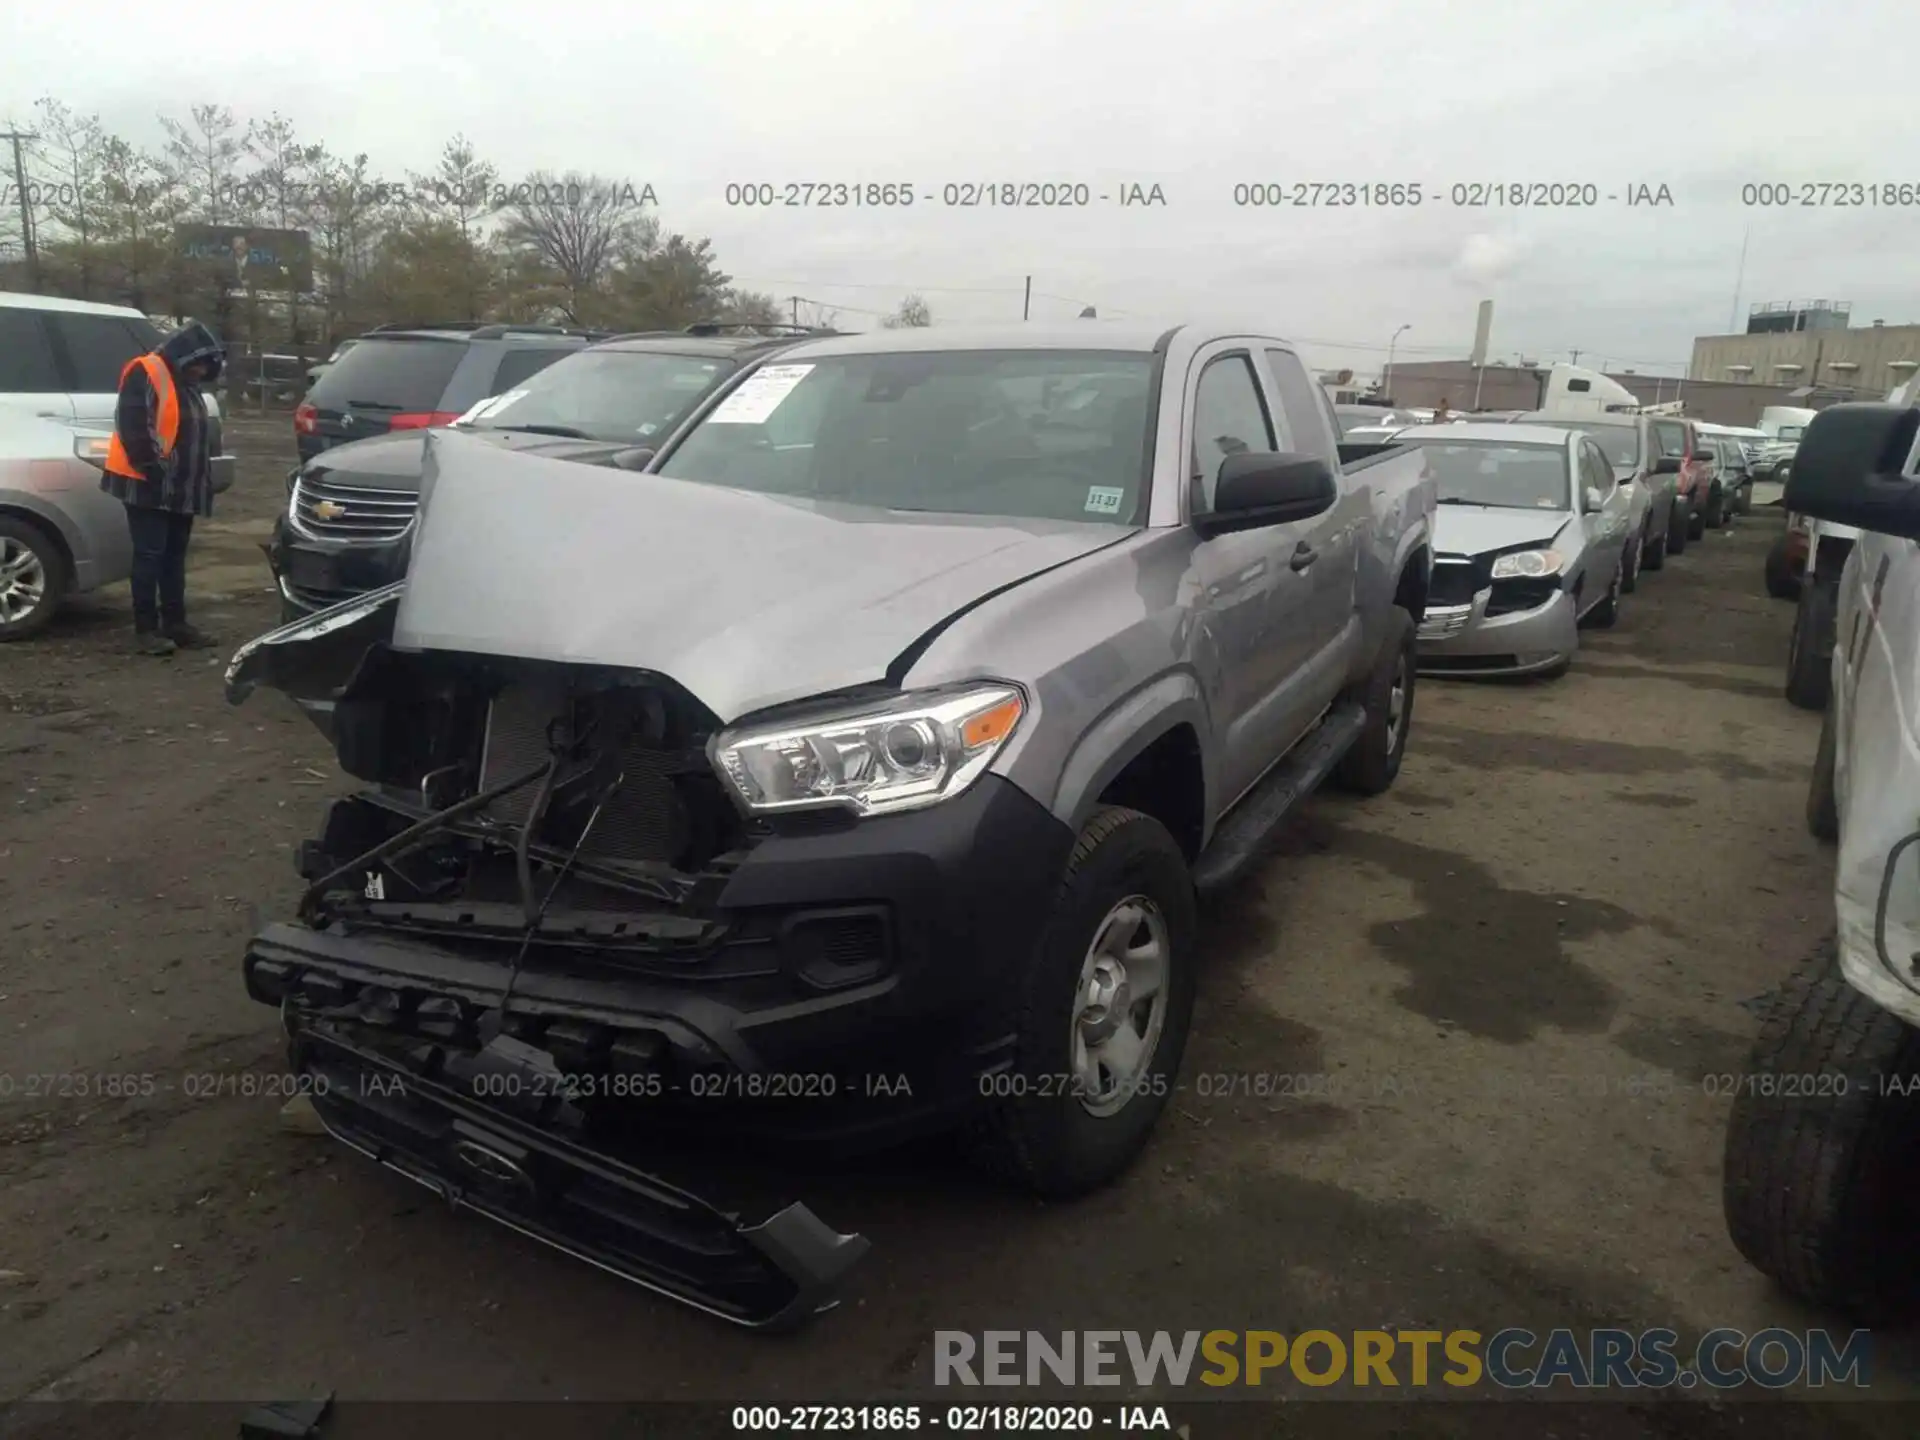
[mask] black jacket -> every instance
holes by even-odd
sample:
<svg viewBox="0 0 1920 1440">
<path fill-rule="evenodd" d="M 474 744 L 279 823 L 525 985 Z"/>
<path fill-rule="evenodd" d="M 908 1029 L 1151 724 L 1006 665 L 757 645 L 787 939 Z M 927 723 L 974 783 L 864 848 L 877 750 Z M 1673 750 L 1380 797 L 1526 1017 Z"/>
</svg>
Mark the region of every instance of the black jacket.
<svg viewBox="0 0 1920 1440">
<path fill-rule="evenodd" d="M 142 367 L 129 372 L 119 391 L 114 426 L 131 463 L 147 472 L 144 481 L 106 472 L 100 487 L 128 505 L 159 508 L 204 517 L 212 514 L 211 434 L 206 405 L 198 384 L 184 378 L 184 367 L 197 361 L 211 361 L 215 379 L 224 363 L 224 348 L 208 328 L 191 320 L 165 338 L 154 352 L 170 367 L 179 399 L 179 428 L 173 452 L 162 457 L 156 433 L 158 414 L 157 394 Z"/>
</svg>

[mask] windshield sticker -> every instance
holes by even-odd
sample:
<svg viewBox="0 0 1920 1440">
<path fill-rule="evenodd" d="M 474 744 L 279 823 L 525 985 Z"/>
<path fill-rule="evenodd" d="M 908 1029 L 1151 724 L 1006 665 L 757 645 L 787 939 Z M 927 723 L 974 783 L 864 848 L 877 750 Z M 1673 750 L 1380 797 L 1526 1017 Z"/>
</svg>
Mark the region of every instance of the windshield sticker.
<svg viewBox="0 0 1920 1440">
<path fill-rule="evenodd" d="M 469 424 L 481 419 L 490 417 L 529 394 L 527 390 L 510 390 L 499 395 L 485 398 L 472 407 L 454 423 L 462 425 Z"/>
<path fill-rule="evenodd" d="M 1119 488 L 1094 486 L 1089 488 L 1084 509 L 1089 513 L 1116 515 L 1120 513 L 1124 490 Z"/>
<path fill-rule="evenodd" d="M 658 429 L 658 425 L 654 422 L 648 422 L 637 427 L 637 433 L 643 437 L 650 436 Z"/>
<path fill-rule="evenodd" d="M 769 366 L 753 374 L 722 402 L 709 418 L 709 424 L 763 424 L 815 367 L 809 364 Z"/>
</svg>

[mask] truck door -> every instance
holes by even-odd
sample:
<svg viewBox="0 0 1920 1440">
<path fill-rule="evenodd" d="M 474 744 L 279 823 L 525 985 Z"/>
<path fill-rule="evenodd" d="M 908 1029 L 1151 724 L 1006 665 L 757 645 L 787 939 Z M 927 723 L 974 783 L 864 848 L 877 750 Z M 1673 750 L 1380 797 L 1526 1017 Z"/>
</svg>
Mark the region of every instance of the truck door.
<svg viewBox="0 0 1920 1440">
<path fill-rule="evenodd" d="M 1322 391 L 1295 353 L 1271 346 L 1263 352 L 1287 435 L 1281 448 L 1325 460 L 1341 488 L 1333 508 L 1299 524 L 1304 559 L 1309 557 L 1311 635 L 1306 644 L 1306 673 L 1300 679 L 1314 717 L 1336 698 L 1352 668 L 1353 648 L 1361 642 L 1362 622 L 1358 609 L 1358 569 L 1362 535 L 1369 518 L 1369 496 L 1339 480 L 1338 434 L 1328 419 Z"/>
<path fill-rule="evenodd" d="M 1311 566 L 1297 563 L 1307 538 L 1305 525 L 1289 524 L 1217 535 L 1197 542 L 1193 557 L 1197 615 L 1196 658 L 1220 743 L 1219 793 L 1228 804 L 1237 799 L 1282 755 L 1306 723 L 1311 702 L 1297 683 L 1311 650 Z M 1227 345 L 1203 351 L 1196 360 L 1185 410 L 1189 516 L 1210 511 L 1219 469 L 1228 454 L 1284 449 L 1276 434 L 1275 415 L 1249 349 Z"/>
</svg>

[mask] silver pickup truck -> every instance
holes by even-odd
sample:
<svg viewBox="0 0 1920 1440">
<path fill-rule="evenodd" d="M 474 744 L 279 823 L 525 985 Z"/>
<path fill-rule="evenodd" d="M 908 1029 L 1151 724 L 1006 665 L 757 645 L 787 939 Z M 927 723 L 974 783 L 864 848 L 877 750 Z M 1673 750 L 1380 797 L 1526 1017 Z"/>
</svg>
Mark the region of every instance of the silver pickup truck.
<svg viewBox="0 0 1920 1440">
<path fill-rule="evenodd" d="M 453 431 L 433 432 L 408 578 L 255 639 L 228 670 L 231 699 L 263 684 L 289 692 L 325 724 L 343 768 L 369 787 L 337 802 L 298 859 L 308 887 L 295 919 L 261 929 L 243 961 L 249 993 L 281 1010 L 320 1117 L 337 1137 L 459 1201 L 664 1294 L 748 1326 L 790 1325 L 821 1308 L 866 1246 L 793 1203 L 756 1226 L 666 1176 L 675 1142 L 723 1134 L 761 1154 L 794 1142 L 814 1150 L 957 1126 L 992 1167 L 1046 1196 L 1070 1196 L 1108 1182 L 1139 1153 L 1176 1083 L 1197 984 L 1196 896 L 1245 872 L 1293 805 L 1327 778 L 1369 794 L 1394 782 L 1412 721 L 1414 637 L 1429 585 L 1435 488 L 1416 450 L 1341 446 L 1332 409 L 1289 343 L 1233 329 L 916 329 L 802 343 L 748 370 L 706 402 L 637 474 L 512 453 Z"/>
</svg>

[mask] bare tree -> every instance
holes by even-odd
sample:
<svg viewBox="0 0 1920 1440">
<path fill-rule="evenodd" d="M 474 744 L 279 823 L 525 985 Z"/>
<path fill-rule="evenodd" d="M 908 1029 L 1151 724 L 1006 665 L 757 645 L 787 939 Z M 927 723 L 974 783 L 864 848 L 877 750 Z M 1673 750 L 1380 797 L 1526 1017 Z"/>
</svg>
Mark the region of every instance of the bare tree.
<svg viewBox="0 0 1920 1440">
<path fill-rule="evenodd" d="M 300 142 L 292 121 L 275 111 L 267 120 L 250 122 L 241 143 L 244 156 L 252 163 L 242 188 L 254 202 L 249 208 L 281 229 L 303 228 L 310 217 L 315 177 L 313 168 L 324 152 L 321 146 Z"/>
<path fill-rule="evenodd" d="M 36 215 L 36 230 L 50 242 L 50 256 L 63 273 L 64 287 L 83 299 L 92 298 L 98 275 L 99 216 L 105 134 L 97 114 L 80 115 L 50 96 L 36 101 L 38 141 L 34 147 L 41 212 L 59 228 L 58 236 L 48 234 Z"/>
<path fill-rule="evenodd" d="M 471 142 L 462 134 L 457 134 L 444 144 L 436 169 L 428 175 L 410 171 L 410 202 L 430 217 L 453 223 L 470 243 L 479 244 L 486 222 L 500 211 L 507 197 L 495 166 L 478 158 Z"/>
<path fill-rule="evenodd" d="M 100 154 L 100 193 L 96 216 L 103 267 L 119 297 L 143 310 L 160 309 L 163 302 L 172 314 L 182 311 L 183 279 L 174 244 L 174 228 L 181 218 L 183 198 L 162 161 L 114 135 L 104 139 Z"/>
<path fill-rule="evenodd" d="M 159 117 L 167 135 L 165 160 L 181 187 L 188 212 L 198 211 L 209 224 L 226 224 L 243 218 L 245 187 L 236 181 L 244 153 L 237 122 L 230 107 L 201 103 L 190 108 L 190 124 L 165 116 Z"/>
<path fill-rule="evenodd" d="M 734 289 L 729 289 L 721 299 L 718 318 L 726 322 L 758 326 L 779 325 L 788 322 L 789 316 L 772 295 Z"/>
<path fill-rule="evenodd" d="M 932 319 L 930 308 L 922 297 L 915 295 L 907 295 L 895 311 L 881 320 L 884 329 L 931 327 Z"/>
<path fill-rule="evenodd" d="M 560 176 L 541 170 L 510 189 L 501 236 L 511 249 L 535 255 L 554 273 L 566 312 L 578 324 L 623 254 L 647 253 L 659 231 L 632 185 L 572 171 Z"/>
</svg>

